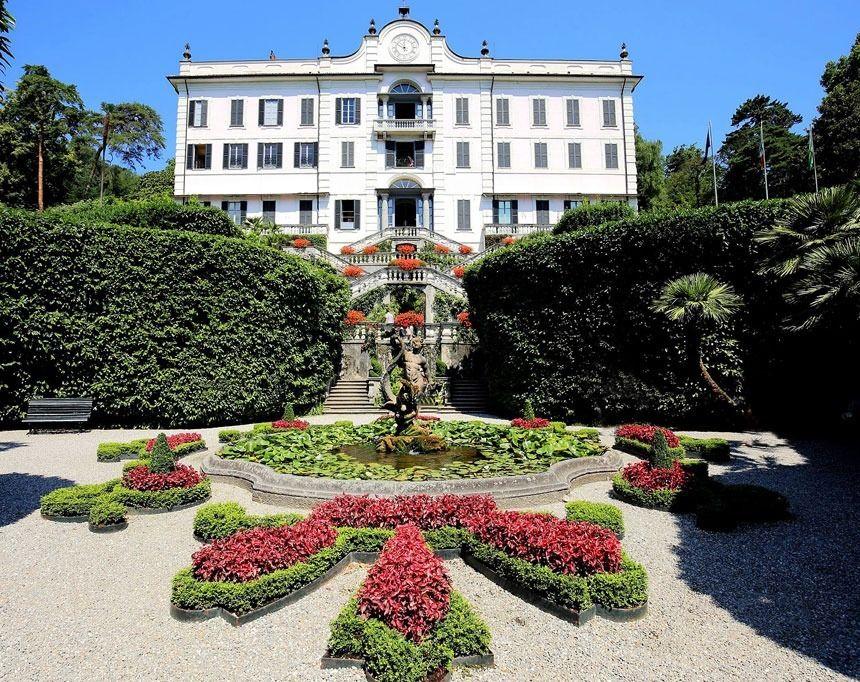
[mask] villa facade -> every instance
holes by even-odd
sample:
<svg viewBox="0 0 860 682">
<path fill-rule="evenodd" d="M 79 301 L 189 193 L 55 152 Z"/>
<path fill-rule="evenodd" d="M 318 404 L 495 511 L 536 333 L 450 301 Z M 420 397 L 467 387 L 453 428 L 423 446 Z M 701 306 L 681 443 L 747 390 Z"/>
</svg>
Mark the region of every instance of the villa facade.
<svg viewBox="0 0 860 682">
<path fill-rule="evenodd" d="M 641 77 L 634 74 L 625 49 L 616 61 L 494 59 L 485 42 L 478 57 L 464 57 L 451 50 L 437 22 L 431 30 L 410 18 L 408 8 L 402 7 L 398 18 L 377 31 L 372 21 L 357 50 L 346 56 L 332 56 L 327 42 L 318 58 L 227 61 L 193 61 L 187 49 L 177 75 L 168 78 L 178 94 L 175 196 L 180 202 L 192 196 L 228 211 L 237 222 L 259 215 L 293 233 L 325 233 L 332 253 L 392 228 L 413 227 L 482 250 L 487 235 L 518 234 L 550 228 L 565 210 L 587 199 L 637 203 L 633 92 Z"/>
</svg>

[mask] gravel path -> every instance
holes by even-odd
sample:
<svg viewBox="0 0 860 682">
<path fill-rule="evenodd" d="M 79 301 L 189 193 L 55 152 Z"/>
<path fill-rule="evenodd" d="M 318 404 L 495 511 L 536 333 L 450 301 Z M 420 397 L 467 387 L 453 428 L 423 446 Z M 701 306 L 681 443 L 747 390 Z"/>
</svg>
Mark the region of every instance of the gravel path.
<svg viewBox="0 0 860 682">
<path fill-rule="evenodd" d="M 857 447 L 808 441 L 788 442 L 769 434 L 725 434 L 736 443 L 732 465 L 711 468 L 730 482 L 759 482 L 787 494 L 799 519 L 793 523 L 746 527 L 734 534 L 707 533 L 696 529 L 693 519 L 622 505 L 627 529 L 624 547 L 647 567 L 651 583 L 650 616 L 636 624 L 616 624 L 597 618 L 581 629 L 570 625 L 504 592 L 459 561 L 447 562 L 454 582 L 490 625 L 497 664 L 494 669 L 457 671 L 455 679 L 494 680 L 679 679 L 845 679 L 860 675 L 860 591 Z M 237 629 L 218 619 L 196 624 L 174 622 L 168 612 L 171 577 L 199 546 L 190 535 L 194 509 L 162 515 L 133 517 L 127 530 L 102 536 L 88 532 L 86 525 L 43 521 L 38 514 L 38 496 L 61 485 L 102 481 L 119 474 L 122 465 L 95 462 L 96 443 L 155 434 L 151 431 L 106 431 L 28 436 L 20 430 L 0 433 L 0 679 L 15 680 L 221 680 L 239 678 L 270 680 L 363 680 L 355 670 L 321 671 L 318 666 L 328 635 L 328 624 L 363 579 L 365 567 L 354 566 L 305 599 Z M 248 493 L 234 486 L 213 484 L 214 501 L 236 500 L 259 514 L 278 509 L 251 502 Z M 608 500 L 609 483 L 593 483 L 573 490 L 577 499 Z M 206 429 L 203 436 L 214 446 L 216 429 Z M 185 460 L 198 463 L 203 452 Z M 546 507 L 561 514 L 561 504 Z"/>
</svg>

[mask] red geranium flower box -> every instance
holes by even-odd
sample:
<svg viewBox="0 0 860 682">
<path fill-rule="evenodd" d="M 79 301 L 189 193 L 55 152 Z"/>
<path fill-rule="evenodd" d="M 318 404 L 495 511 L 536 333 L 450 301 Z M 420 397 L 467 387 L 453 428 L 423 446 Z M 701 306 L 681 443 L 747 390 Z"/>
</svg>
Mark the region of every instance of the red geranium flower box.
<svg viewBox="0 0 860 682">
<path fill-rule="evenodd" d="M 408 312 L 401 313 L 395 316 L 394 323 L 397 326 L 405 328 L 410 326 L 417 327 L 423 327 L 425 323 L 425 319 L 423 314 L 412 311 L 406 311 Z"/>
<path fill-rule="evenodd" d="M 292 420 L 279 420 L 272 422 L 272 427 L 281 430 L 304 430 L 308 428 L 309 422 L 299 419 L 294 419 Z"/>
<path fill-rule="evenodd" d="M 405 254 L 414 253 L 416 252 L 416 246 L 412 244 L 400 244 L 396 246 L 396 252 Z"/>
<path fill-rule="evenodd" d="M 340 252 L 343 255 L 352 255 L 356 252 L 354 247 L 350 246 L 342 246 Z"/>
<path fill-rule="evenodd" d="M 465 268 L 462 266 L 457 266 L 453 268 L 452 272 L 456 278 L 461 279 L 464 277 L 465 272 Z"/>
<path fill-rule="evenodd" d="M 346 325 L 353 326 L 362 323 L 366 321 L 366 316 L 362 311 L 358 310 L 349 310 L 346 316 L 345 321 Z"/>
<path fill-rule="evenodd" d="M 467 245 L 460 245 L 459 249 L 459 253 L 463 255 L 467 255 L 472 253 L 473 251 L 472 247 L 471 247 Z"/>
<path fill-rule="evenodd" d="M 201 441 L 202 437 L 200 433 L 190 432 L 186 432 L 182 433 L 167 436 L 167 442 L 170 449 L 175 450 L 177 446 L 187 443 Z M 150 453 L 155 444 L 156 439 L 152 438 L 147 442 L 146 451 Z"/>
<path fill-rule="evenodd" d="M 304 238 L 297 238 L 292 241 L 293 247 L 299 249 L 303 249 L 311 246 L 311 242 Z"/>
<path fill-rule="evenodd" d="M 507 246 L 510 245 L 514 244 L 517 240 L 515 238 L 511 236 L 507 236 L 502 240 L 502 244 Z"/>
<path fill-rule="evenodd" d="M 420 259 L 414 258 L 397 258 L 390 261 L 389 266 L 398 268 L 405 271 L 413 271 L 423 266 L 425 264 Z"/>
<path fill-rule="evenodd" d="M 458 313 L 456 317 L 460 325 L 466 328 L 472 328 L 473 325 L 471 321 L 469 311 L 463 311 Z"/>
<path fill-rule="evenodd" d="M 375 254 L 379 252 L 379 247 L 375 245 L 368 245 L 361 250 L 364 255 L 371 255 Z"/>
<path fill-rule="evenodd" d="M 616 436 L 638 441 L 649 445 L 653 445 L 653 439 L 655 434 L 658 430 L 662 432 L 666 439 L 668 447 L 672 448 L 676 448 L 680 446 L 680 442 L 678 436 L 673 432 L 667 428 L 650 425 L 634 424 L 628 424 L 618 427 L 615 433 Z"/>
<path fill-rule="evenodd" d="M 342 273 L 345 277 L 352 278 L 358 277 L 364 275 L 364 270 L 358 266 L 350 265 L 343 269 Z"/>
</svg>

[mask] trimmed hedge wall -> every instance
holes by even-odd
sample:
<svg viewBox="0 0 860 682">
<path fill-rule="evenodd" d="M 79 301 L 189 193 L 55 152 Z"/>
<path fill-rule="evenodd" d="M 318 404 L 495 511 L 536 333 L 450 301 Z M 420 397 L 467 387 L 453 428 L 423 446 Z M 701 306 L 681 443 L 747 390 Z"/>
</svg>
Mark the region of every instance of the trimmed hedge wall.
<svg viewBox="0 0 860 682">
<path fill-rule="evenodd" d="M 186 426 L 252 421 L 281 416 L 285 402 L 308 408 L 320 401 L 335 371 L 350 290 L 343 279 L 297 257 L 250 245 L 237 239 L 129 227 L 73 225 L 27 212 L 0 209 L 0 261 L 5 265 L 0 282 L 0 350 L 7 359 L 0 363 L 0 423 L 13 423 L 23 416 L 28 399 L 43 396 L 93 397 L 95 422 L 131 425 Z"/>
<path fill-rule="evenodd" d="M 784 210 L 782 202 L 745 202 L 666 215 L 645 215 L 556 236 L 538 234 L 487 256 L 468 269 L 464 280 L 474 319 L 486 355 L 489 392 L 501 410 L 514 415 L 529 398 L 540 416 L 562 420 L 616 423 L 642 419 L 653 423 L 724 422 L 728 415 L 687 360 L 683 330 L 649 308 L 667 280 L 702 269 L 735 286 L 747 305 L 725 326 L 710 331 L 704 351 L 706 364 L 723 387 L 735 396 L 745 391 L 745 366 L 766 374 L 765 357 L 771 357 L 781 335 L 779 327 L 783 306 L 773 283 L 758 275 L 754 232 L 773 223 Z"/>
<path fill-rule="evenodd" d="M 592 226 L 598 226 L 608 222 L 635 217 L 635 212 L 629 204 L 617 202 L 600 202 L 593 204 L 585 204 L 564 212 L 553 230 L 553 234 L 560 234 Z"/>
</svg>

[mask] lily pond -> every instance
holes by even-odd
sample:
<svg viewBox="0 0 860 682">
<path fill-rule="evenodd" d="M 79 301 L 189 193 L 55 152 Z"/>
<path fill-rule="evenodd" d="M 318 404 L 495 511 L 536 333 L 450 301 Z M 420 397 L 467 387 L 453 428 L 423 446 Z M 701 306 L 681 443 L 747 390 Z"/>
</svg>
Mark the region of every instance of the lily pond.
<svg viewBox="0 0 860 682">
<path fill-rule="evenodd" d="M 269 424 L 259 425 L 234 442 L 224 446 L 219 455 L 226 459 L 239 459 L 263 464 L 280 473 L 327 478 L 410 481 L 511 476 L 541 472 L 560 460 L 604 454 L 605 449 L 599 442 L 597 431 L 592 429 L 566 430 L 563 424 L 537 429 L 524 429 L 475 421 L 440 421 L 424 425 L 446 440 L 449 449 L 441 453 L 397 455 L 375 452 L 374 442 L 394 431 L 393 420 L 383 420 L 364 425 L 354 425 L 350 422 L 340 422 L 330 425 L 309 427 L 305 430 L 272 430 Z"/>
</svg>

